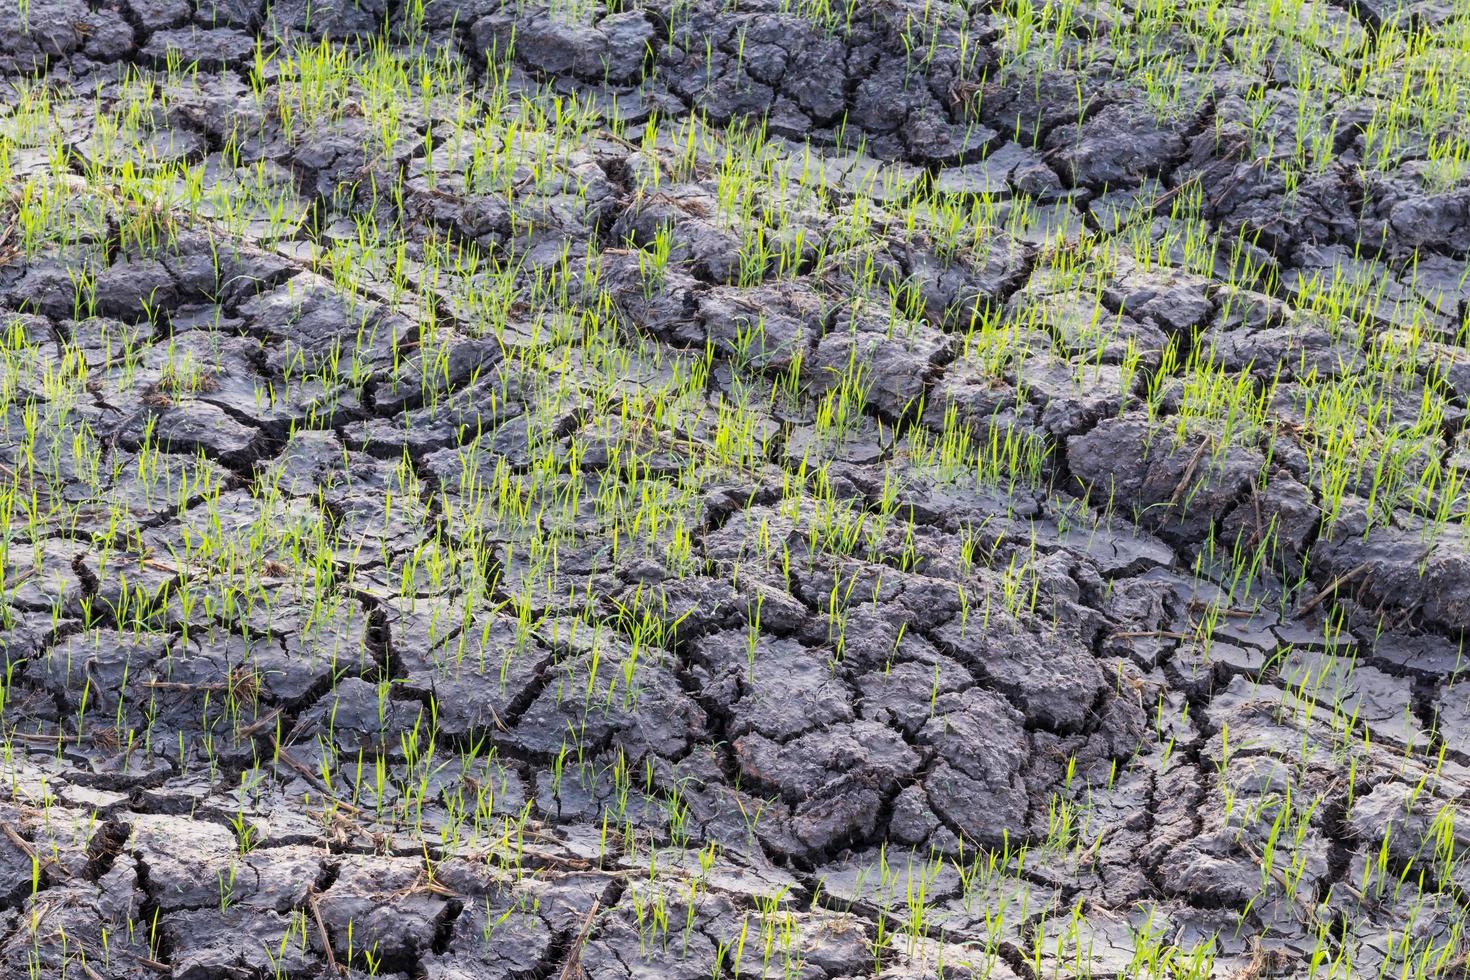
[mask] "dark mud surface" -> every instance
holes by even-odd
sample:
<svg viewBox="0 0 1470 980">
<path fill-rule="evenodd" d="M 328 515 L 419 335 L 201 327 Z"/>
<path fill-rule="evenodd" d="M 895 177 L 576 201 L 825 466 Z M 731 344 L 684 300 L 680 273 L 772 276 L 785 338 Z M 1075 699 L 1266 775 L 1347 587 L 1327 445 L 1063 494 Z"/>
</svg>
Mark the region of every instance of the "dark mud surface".
<svg viewBox="0 0 1470 980">
<path fill-rule="evenodd" d="M 1460 976 L 1465 972 L 1470 694 L 1460 646 L 1470 619 L 1470 539 L 1466 527 L 1470 188 L 1445 154 L 1466 119 L 1417 94 L 1470 64 L 1467 14 L 1438 0 L 1303 4 L 1268 17 L 1259 3 L 1187 4 L 1149 23 L 1150 82 L 1137 66 L 1145 4 L 1082 3 L 1039 31 L 1018 5 L 709 3 L 528 5 L 367 0 L 30 0 L 0 13 L 0 325 L 1 650 L 0 971 L 5 977 L 398 978 L 1272 976 Z M 1324 76 L 1370 81 L 1331 99 Z"/>
</svg>

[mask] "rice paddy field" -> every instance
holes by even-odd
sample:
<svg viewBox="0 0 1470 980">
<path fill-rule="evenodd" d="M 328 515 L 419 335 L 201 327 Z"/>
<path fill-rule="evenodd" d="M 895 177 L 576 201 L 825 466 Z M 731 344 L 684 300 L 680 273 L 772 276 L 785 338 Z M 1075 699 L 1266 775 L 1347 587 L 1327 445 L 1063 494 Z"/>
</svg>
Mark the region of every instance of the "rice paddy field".
<svg viewBox="0 0 1470 980">
<path fill-rule="evenodd" d="M 575 980 L 927 978 L 1456 978 L 1470 974 L 1470 664 L 1470 7 L 1452 0 L 0 0 L 0 975 L 29 980 Z"/>
</svg>

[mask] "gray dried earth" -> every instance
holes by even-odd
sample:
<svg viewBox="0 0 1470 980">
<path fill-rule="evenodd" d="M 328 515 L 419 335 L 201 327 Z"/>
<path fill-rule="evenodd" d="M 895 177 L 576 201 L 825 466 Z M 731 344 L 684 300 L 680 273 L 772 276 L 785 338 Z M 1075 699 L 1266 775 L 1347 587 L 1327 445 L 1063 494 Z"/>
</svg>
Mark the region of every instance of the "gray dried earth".
<svg viewBox="0 0 1470 980">
<path fill-rule="evenodd" d="M 1449 977 L 1467 973 L 1470 693 L 1461 647 L 1470 618 L 1470 268 L 1470 11 L 1446 0 L 993 0 L 556 0 L 0 0 L 0 897 L 0 974 L 36 978 L 640 978 Z"/>
</svg>

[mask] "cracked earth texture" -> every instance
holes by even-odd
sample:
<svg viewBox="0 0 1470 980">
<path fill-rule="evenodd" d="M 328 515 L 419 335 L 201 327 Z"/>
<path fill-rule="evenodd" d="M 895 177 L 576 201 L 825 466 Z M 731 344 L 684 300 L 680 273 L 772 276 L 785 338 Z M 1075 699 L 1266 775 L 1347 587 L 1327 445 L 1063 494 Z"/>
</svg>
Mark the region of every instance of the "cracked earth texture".
<svg viewBox="0 0 1470 980">
<path fill-rule="evenodd" d="M 1460 647 L 1470 616 L 1468 509 L 1470 14 L 1444 0 L 922 3 L 344 0 L 8 0 L 0 16 L 0 653 L 0 969 L 8 978 L 433 978 L 1462 976 L 1465 972 L 1470 698 Z"/>
</svg>

